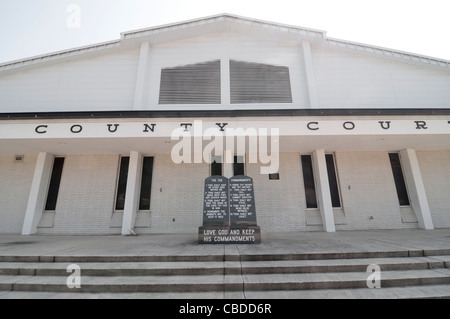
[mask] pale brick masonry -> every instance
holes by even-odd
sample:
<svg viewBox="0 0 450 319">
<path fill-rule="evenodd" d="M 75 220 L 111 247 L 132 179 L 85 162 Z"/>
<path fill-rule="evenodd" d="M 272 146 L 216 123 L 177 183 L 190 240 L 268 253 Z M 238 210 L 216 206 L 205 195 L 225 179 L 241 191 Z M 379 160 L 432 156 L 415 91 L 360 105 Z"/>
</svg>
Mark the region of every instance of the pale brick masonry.
<svg viewBox="0 0 450 319">
<path fill-rule="evenodd" d="M 44 214 L 37 232 L 43 234 L 120 234 L 121 221 L 114 209 L 120 155 L 81 155 L 77 156 L 66 156 L 56 211 Z M 411 208 L 399 206 L 387 151 L 370 152 L 340 151 L 335 153 L 342 208 L 335 210 L 336 230 L 388 229 L 418 228 L 415 217 L 407 218 L 413 212 Z M 150 221 L 136 227 L 137 233 L 185 233 L 196 232 L 202 221 L 204 179 L 209 176 L 209 164 L 174 164 L 169 154 L 159 154 L 155 157 L 152 182 L 151 211 L 137 214 L 150 214 Z M 254 179 L 257 215 L 258 223 L 264 232 L 303 231 L 322 231 L 320 215 L 316 210 L 307 208 L 299 153 L 280 153 L 280 180 L 269 180 L 268 175 L 260 175 L 259 164 L 246 164 L 246 173 Z M 0 221 L 0 234 L 17 234 L 21 232 L 37 156 L 26 155 L 23 162 L 16 163 L 13 156 L 0 156 Z M 444 191 L 450 189 L 450 181 L 447 177 L 450 173 L 450 151 L 422 151 L 417 153 L 433 220 L 436 228 L 450 227 L 449 198 Z M 120 224 L 112 227 L 113 215 Z M 313 216 L 316 222 L 311 222 Z"/>
</svg>

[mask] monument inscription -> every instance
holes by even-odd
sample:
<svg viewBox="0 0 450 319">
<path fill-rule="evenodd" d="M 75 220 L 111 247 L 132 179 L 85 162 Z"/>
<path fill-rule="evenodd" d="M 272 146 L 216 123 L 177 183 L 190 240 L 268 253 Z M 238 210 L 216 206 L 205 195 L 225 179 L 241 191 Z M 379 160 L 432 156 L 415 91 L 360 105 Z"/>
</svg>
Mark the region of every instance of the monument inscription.
<svg viewBox="0 0 450 319">
<path fill-rule="evenodd" d="M 229 182 L 227 178 L 222 176 L 213 176 L 205 180 L 204 200 L 203 215 L 203 226 L 225 225 L 229 224 L 229 212 L 228 189 Z"/>
<path fill-rule="evenodd" d="M 252 178 L 245 176 L 236 176 L 231 178 L 229 183 L 230 209 L 230 221 L 231 225 L 243 225 L 256 226 L 256 214 L 254 196 L 253 182 Z"/>
<path fill-rule="evenodd" d="M 213 176 L 205 179 L 203 214 L 203 224 L 199 229 L 199 244 L 258 244 L 261 242 L 260 229 L 256 221 L 256 213 L 253 184 L 252 178 L 245 176 L 236 176 L 229 179 L 222 176 Z"/>
</svg>

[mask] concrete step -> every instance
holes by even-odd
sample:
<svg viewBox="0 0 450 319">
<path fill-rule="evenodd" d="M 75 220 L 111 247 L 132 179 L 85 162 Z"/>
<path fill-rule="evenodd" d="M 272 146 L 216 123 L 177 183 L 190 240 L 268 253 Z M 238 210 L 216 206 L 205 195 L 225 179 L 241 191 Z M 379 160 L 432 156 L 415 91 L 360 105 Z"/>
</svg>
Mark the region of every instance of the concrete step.
<svg viewBox="0 0 450 319">
<path fill-rule="evenodd" d="M 280 275 L 268 274 L 263 276 L 253 275 L 244 275 L 243 279 L 245 286 L 243 291 L 287 290 L 333 289 L 344 289 L 367 288 L 367 280 L 370 274 L 366 272 L 347 272 L 349 273 L 305 274 L 286 274 Z M 394 271 L 383 271 L 381 274 L 381 287 L 400 287 L 424 285 L 450 284 L 450 269 L 438 269 L 434 270 L 416 270 Z"/>
<path fill-rule="evenodd" d="M 379 289 L 370 289 L 366 288 L 352 289 L 331 289 L 309 290 L 287 290 L 255 291 L 249 291 L 245 292 L 245 299 L 252 299 L 266 300 L 275 299 L 450 299 L 450 285 L 429 285 L 417 286 L 395 287 L 387 287 Z M 109 297 L 114 299 L 114 296 Z"/>
<path fill-rule="evenodd" d="M 249 254 L 239 254 L 238 251 L 235 252 L 229 248 L 229 252 L 222 254 L 221 253 L 206 255 L 167 255 L 141 256 L 137 255 L 123 256 L 100 255 L 90 256 L 75 256 L 71 255 L 65 256 L 55 256 L 51 255 L 41 256 L 21 255 L 23 256 L 11 255 L 4 255 L 0 256 L 0 262 L 58 262 L 81 263 L 114 262 L 189 262 L 196 261 L 200 262 L 227 261 L 268 261 L 291 260 L 314 260 L 347 259 L 380 258 L 405 257 L 420 257 L 450 255 L 450 249 L 422 250 L 398 250 L 375 251 L 333 252 L 307 253 L 301 254 L 294 253 L 268 254 L 260 254 L 256 252 Z M 218 248 L 218 252 L 223 251 Z"/>
<path fill-rule="evenodd" d="M 198 275 L 223 275 L 225 271 L 225 263 L 212 261 L 210 262 L 125 262 L 77 263 L 81 270 L 82 276 L 151 276 Z M 0 263 L 0 275 L 9 275 L 48 276 L 68 276 L 67 267 L 73 263 L 63 263 Z M 228 273 L 241 274 L 239 262 L 227 262 L 228 267 L 227 269 Z"/>
<path fill-rule="evenodd" d="M 70 293 L 52 292 L 0 291 L 0 299 L 164 299 L 168 300 L 173 299 L 184 299 L 188 300 L 203 299 L 211 300 L 226 299 L 255 299 L 260 300 L 283 299 L 450 299 L 450 285 L 434 285 L 430 286 L 419 286 L 397 287 L 374 289 L 363 288 L 359 289 L 331 289 L 309 290 L 295 290 L 261 291 L 231 292 L 164 292 L 114 293 Z"/>
<path fill-rule="evenodd" d="M 162 292 L 234 292 L 243 291 L 245 295 L 248 291 L 259 291 L 333 289 L 346 289 L 367 288 L 368 272 L 346 272 L 344 273 L 317 273 L 295 274 L 268 274 L 222 275 L 184 276 L 116 276 L 112 277 L 98 276 L 82 276 L 81 289 L 69 289 L 66 284 L 66 277 L 58 276 L 0 276 L 0 291 L 72 292 L 95 293 L 109 292 L 115 293 Z M 450 269 L 383 271 L 381 275 L 381 284 L 382 288 L 430 285 L 450 285 Z"/>
<path fill-rule="evenodd" d="M 450 268 L 450 256 L 437 256 L 433 257 L 406 257 L 384 258 L 345 259 L 317 260 L 292 260 L 270 261 L 245 261 L 241 262 L 242 274 L 271 274 L 294 273 L 320 273 L 343 272 L 366 272 L 369 265 L 375 264 L 380 266 L 381 271 L 408 270 L 417 270 L 441 268 Z"/>
<path fill-rule="evenodd" d="M 229 278 L 229 282 L 225 283 L 225 275 L 204 275 L 202 276 L 111 276 L 107 277 L 103 276 L 83 276 L 81 280 L 81 289 L 68 289 L 66 282 L 66 277 L 58 276 L 0 276 L 0 291 L 30 291 L 53 292 L 88 292 L 92 293 L 111 292 L 119 293 L 138 292 L 199 292 L 222 291 L 226 290 L 237 291 L 241 289 L 243 285 L 242 279 L 239 275 L 234 278 Z"/>
<path fill-rule="evenodd" d="M 450 296 L 450 250 L 365 252 L 310 254 L 239 254 L 239 250 L 230 250 L 224 255 L 172 256 L 0 256 L 0 299 L 39 294 L 43 298 L 59 298 L 65 295 L 69 298 L 119 298 L 125 295 L 133 298 L 222 299 L 232 299 L 251 298 L 259 299 L 354 298 L 446 298 Z M 66 281 L 69 275 L 66 268 L 72 264 L 77 264 L 81 269 L 81 289 L 68 289 Z M 367 272 L 367 266 L 377 264 L 381 270 L 381 289 L 367 289 L 367 280 L 371 274 Z"/>
<path fill-rule="evenodd" d="M 229 299 L 244 299 L 243 293 L 239 292 L 233 292 L 229 293 L 218 291 L 220 292 L 149 292 L 127 293 L 110 293 L 106 292 L 98 293 L 85 293 L 67 292 L 63 293 L 59 292 L 40 292 L 18 291 L 0 291 L 0 300 L 7 299 L 162 299 L 166 300 L 181 299 L 191 300 L 200 299 L 210 300 Z"/>
<path fill-rule="evenodd" d="M 195 262 L 125 262 L 81 263 L 76 264 L 80 267 L 83 276 L 147 276 L 200 275 L 265 274 L 299 273 L 359 272 L 365 272 L 370 264 L 378 264 L 382 271 L 431 269 L 440 268 L 450 268 L 450 256 L 436 256 L 434 257 L 408 257 L 386 258 L 346 259 L 316 260 L 290 260 L 268 261 L 259 261 Z M 8 275 L 17 276 L 21 275 L 38 276 L 68 276 L 67 268 L 71 263 L 31 263 L 17 262 L 11 263 L 1 262 L 0 267 L 0 275 Z"/>
</svg>

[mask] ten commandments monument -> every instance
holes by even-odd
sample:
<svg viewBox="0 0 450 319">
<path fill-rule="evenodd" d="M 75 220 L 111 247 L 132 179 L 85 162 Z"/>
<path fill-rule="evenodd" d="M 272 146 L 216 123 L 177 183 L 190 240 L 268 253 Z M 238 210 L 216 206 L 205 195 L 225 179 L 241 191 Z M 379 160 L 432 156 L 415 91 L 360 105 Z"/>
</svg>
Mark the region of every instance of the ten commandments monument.
<svg viewBox="0 0 450 319">
<path fill-rule="evenodd" d="M 253 182 L 252 178 L 245 176 L 236 176 L 229 179 L 223 176 L 212 176 L 205 180 L 203 219 L 203 225 L 199 229 L 198 244 L 261 244 L 260 226 L 257 226 Z"/>
</svg>

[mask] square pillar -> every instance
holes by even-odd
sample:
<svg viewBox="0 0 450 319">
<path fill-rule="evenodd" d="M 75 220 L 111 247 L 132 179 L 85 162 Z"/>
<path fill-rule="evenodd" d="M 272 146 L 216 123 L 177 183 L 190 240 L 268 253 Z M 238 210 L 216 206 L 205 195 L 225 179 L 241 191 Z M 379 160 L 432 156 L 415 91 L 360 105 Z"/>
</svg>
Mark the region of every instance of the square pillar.
<svg viewBox="0 0 450 319">
<path fill-rule="evenodd" d="M 31 235 L 37 233 L 37 225 L 38 225 L 43 213 L 52 171 L 54 155 L 42 151 L 38 156 L 35 168 L 25 216 L 22 231 L 22 235 Z"/>
<path fill-rule="evenodd" d="M 302 41 L 303 56 L 304 60 L 305 72 L 309 100 L 310 108 L 314 109 L 318 107 L 318 103 L 317 92 L 315 81 L 314 67 L 312 61 L 312 56 L 310 42 L 306 41 Z"/>
<path fill-rule="evenodd" d="M 314 150 L 312 157 L 313 163 L 313 167 L 315 179 L 318 203 L 322 219 L 324 230 L 326 232 L 336 232 L 335 225 L 334 216 L 331 197 L 325 154 L 324 149 Z"/>
<path fill-rule="evenodd" d="M 412 208 L 418 220 L 418 224 L 420 229 L 432 230 L 434 227 L 428 202 L 416 153 L 415 149 L 407 149 L 400 151 L 400 159 L 406 184 L 410 198 Z"/>
<path fill-rule="evenodd" d="M 224 105 L 231 105 L 230 95 L 230 65 L 229 58 L 225 57 L 221 59 L 221 104 Z"/>
<path fill-rule="evenodd" d="M 229 149 L 226 149 L 224 153 L 222 158 L 223 162 L 223 176 L 229 178 L 233 177 L 234 161 L 234 151 Z"/>
<path fill-rule="evenodd" d="M 122 235 L 129 235 L 133 233 L 137 211 L 139 207 L 140 183 L 141 183 L 142 167 L 143 158 L 141 153 L 136 151 L 131 151 L 130 156 L 127 183 L 123 218 L 122 229 Z"/>
<path fill-rule="evenodd" d="M 138 110 L 145 109 L 145 92 L 146 94 L 145 85 L 147 80 L 148 74 L 148 70 L 150 51 L 150 46 L 149 42 L 143 42 L 141 44 L 139 61 L 138 66 L 138 70 L 136 80 L 134 103 L 133 109 Z"/>
</svg>

